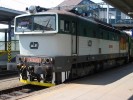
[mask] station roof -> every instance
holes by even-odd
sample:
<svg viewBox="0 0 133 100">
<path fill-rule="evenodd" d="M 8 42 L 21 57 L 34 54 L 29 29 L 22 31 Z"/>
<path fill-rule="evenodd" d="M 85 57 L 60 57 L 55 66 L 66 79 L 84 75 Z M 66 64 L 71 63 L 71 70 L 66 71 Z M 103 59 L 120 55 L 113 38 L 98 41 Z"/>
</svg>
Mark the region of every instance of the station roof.
<svg viewBox="0 0 133 100">
<path fill-rule="evenodd" d="M 7 21 L 12 21 L 13 20 L 15 16 L 26 13 L 24 12 L 15 10 L 7 8 L 1 7 L 0 8 L 0 24 L 7 24 L 9 22 Z"/>
<path fill-rule="evenodd" d="M 73 9 L 75 5 L 76 7 L 81 1 L 82 3 L 82 0 L 65 0 L 60 4 L 57 6 L 62 7 L 63 7 L 64 10 L 69 10 L 69 11 Z"/>
<path fill-rule="evenodd" d="M 120 10 L 122 12 L 126 14 L 127 15 L 128 15 L 133 18 L 133 1 L 131 0 L 102 0 L 109 4 Z"/>
</svg>

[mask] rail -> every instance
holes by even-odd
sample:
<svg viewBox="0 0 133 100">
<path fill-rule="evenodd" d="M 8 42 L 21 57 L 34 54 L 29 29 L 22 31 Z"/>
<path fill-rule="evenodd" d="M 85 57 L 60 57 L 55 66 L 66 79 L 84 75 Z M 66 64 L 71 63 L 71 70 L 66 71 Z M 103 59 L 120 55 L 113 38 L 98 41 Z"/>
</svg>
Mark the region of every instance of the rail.
<svg viewBox="0 0 133 100">
<path fill-rule="evenodd" d="M 21 99 L 23 95 L 25 98 L 25 95 L 30 95 L 31 93 L 47 88 L 45 87 L 34 86 L 28 85 L 22 85 L 24 86 L 19 86 L 17 87 L 4 90 L 0 91 L 0 100 L 2 100 L 13 99 L 13 100 L 17 98 L 18 96 L 18 98 L 21 97 Z"/>
</svg>

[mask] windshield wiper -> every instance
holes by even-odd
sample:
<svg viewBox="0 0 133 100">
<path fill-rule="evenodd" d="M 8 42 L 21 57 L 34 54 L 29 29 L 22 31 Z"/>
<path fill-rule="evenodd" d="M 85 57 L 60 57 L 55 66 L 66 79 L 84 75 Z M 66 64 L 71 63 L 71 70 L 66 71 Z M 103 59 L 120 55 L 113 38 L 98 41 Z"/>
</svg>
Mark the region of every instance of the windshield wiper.
<svg viewBox="0 0 133 100">
<path fill-rule="evenodd" d="M 47 23 L 43 28 L 43 34 L 46 28 L 47 30 L 48 28 L 48 26 L 51 19 L 47 20 L 48 22 Z M 45 20 L 44 22 L 46 22 Z"/>
<path fill-rule="evenodd" d="M 49 25 L 50 19 L 49 19 L 45 27 L 47 27 Z"/>
</svg>

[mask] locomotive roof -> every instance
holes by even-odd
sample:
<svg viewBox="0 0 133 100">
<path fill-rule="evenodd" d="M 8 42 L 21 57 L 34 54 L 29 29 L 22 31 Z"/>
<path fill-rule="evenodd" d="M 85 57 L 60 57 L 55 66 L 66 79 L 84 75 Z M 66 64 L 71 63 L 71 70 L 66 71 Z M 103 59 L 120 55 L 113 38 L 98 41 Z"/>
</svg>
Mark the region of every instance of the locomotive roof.
<svg viewBox="0 0 133 100">
<path fill-rule="evenodd" d="M 88 21 L 97 25 L 102 28 L 108 29 L 114 31 L 118 32 L 119 34 L 120 30 L 116 29 L 111 25 L 106 23 L 94 18 L 85 17 L 75 14 L 71 12 L 69 12 L 65 10 L 61 10 L 51 9 L 53 10 L 49 10 L 45 12 L 40 12 L 37 14 L 45 14 L 43 13 L 48 14 L 46 13 L 51 14 L 58 14 L 71 16 L 77 18 L 81 19 L 82 20 Z M 22 16 L 24 15 L 19 15 Z M 27 14 L 26 13 L 26 15 L 27 15 Z"/>
<path fill-rule="evenodd" d="M 89 21 L 96 24 L 96 23 L 97 22 L 92 19 L 88 17 L 84 17 L 73 13 L 71 12 L 69 12 L 65 10 L 49 10 L 46 12 L 53 12 L 59 14 L 66 15 L 79 18 L 83 20 Z"/>
<path fill-rule="evenodd" d="M 65 10 L 49 10 L 46 12 L 53 12 L 59 14 L 71 16 L 76 17 L 80 19 L 88 21 L 97 25 L 100 27 L 113 31 L 117 31 L 115 32 L 120 33 L 120 30 L 114 28 L 112 25 L 105 22 L 100 21 L 99 19 L 93 18 L 85 17 L 72 13 Z"/>
<path fill-rule="evenodd" d="M 49 10 L 46 12 L 54 12 L 55 13 L 67 15 L 76 17 L 79 16 L 75 14 L 67 11 L 65 10 L 56 10 L 52 9 L 54 10 Z"/>
</svg>

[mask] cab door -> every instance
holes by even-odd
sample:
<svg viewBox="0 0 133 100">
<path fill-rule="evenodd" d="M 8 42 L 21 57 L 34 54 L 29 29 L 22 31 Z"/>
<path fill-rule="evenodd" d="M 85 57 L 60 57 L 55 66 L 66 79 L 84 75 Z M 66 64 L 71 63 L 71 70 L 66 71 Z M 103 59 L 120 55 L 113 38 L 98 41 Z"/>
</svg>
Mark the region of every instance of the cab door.
<svg viewBox="0 0 133 100">
<path fill-rule="evenodd" d="M 71 24 L 72 28 L 71 26 L 72 36 L 72 55 L 77 55 L 77 23 L 76 22 L 72 22 L 72 26 Z"/>
</svg>

